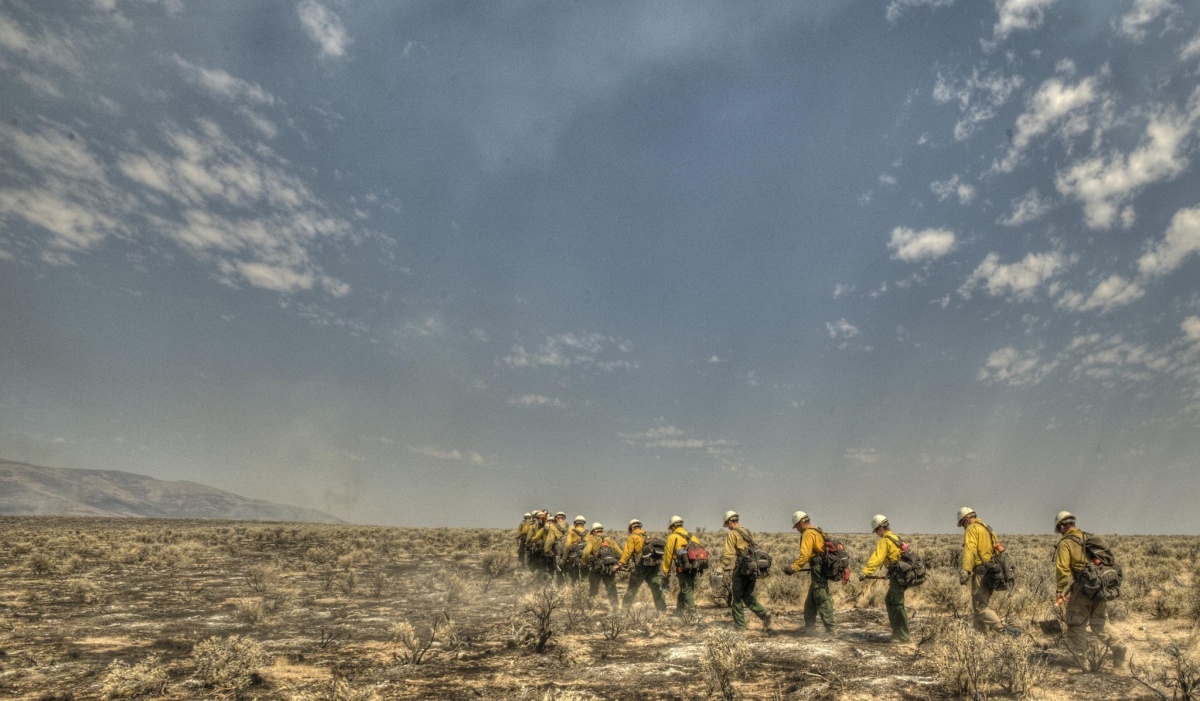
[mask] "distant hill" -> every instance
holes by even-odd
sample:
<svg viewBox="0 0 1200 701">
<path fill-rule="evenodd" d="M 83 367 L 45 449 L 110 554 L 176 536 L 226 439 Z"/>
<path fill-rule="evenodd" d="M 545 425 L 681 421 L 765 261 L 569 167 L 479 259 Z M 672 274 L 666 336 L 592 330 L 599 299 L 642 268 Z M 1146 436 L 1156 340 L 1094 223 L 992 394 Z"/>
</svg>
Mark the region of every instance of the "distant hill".
<svg viewBox="0 0 1200 701">
<path fill-rule="evenodd" d="M 247 498 L 189 481 L 166 481 L 123 471 L 52 468 L 0 460 L 0 515 L 46 515 L 278 521 L 326 523 L 344 523 L 340 519 L 320 511 Z"/>
</svg>

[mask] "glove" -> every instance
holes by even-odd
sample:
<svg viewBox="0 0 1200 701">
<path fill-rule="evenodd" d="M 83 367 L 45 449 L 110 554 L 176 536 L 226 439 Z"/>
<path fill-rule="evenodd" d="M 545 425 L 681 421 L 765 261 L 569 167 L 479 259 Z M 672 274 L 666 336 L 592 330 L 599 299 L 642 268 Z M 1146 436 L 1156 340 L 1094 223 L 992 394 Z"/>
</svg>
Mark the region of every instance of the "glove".
<svg viewBox="0 0 1200 701">
<path fill-rule="evenodd" d="M 966 585 L 968 582 L 971 576 L 969 572 L 965 570 L 961 570 L 959 574 L 959 579 L 960 585 Z"/>
<path fill-rule="evenodd" d="M 1056 595 L 1056 599 L 1055 606 L 1060 607 L 1066 601 L 1066 597 L 1064 592 L 1058 592 Z"/>
<path fill-rule="evenodd" d="M 790 576 L 794 574 L 795 572 L 794 568 L 790 564 L 783 567 L 782 570 L 784 574 Z"/>
</svg>

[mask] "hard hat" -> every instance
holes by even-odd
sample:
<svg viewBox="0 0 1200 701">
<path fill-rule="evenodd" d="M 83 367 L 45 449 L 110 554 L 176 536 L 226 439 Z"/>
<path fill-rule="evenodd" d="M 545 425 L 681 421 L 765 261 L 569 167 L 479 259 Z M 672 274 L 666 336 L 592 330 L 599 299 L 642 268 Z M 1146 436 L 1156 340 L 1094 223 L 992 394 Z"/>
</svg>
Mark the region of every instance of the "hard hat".
<svg viewBox="0 0 1200 701">
<path fill-rule="evenodd" d="M 565 519 L 566 517 L 566 513 L 561 511 L 560 511 L 555 514 L 555 518 L 561 517 Z"/>
<path fill-rule="evenodd" d="M 1055 524 L 1055 529 L 1065 521 L 1069 521 L 1074 522 L 1076 517 L 1071 513 L 1067 511 L 1061 511 L 1056 515 Z"/>
<path fill-rule="evenodd" d="M 885 515 L 881 514 L 876 514 L 871 520 L 871 530 L 873 531 L 881 526 L 885 526 L 889 525 L 888 519 Z"/>
<path fill-rule="evenodd" d="M 732 510 L 730 510 L 725 513 L 723 522 L 727 522 L 733 519 L 735 520 L 739 518 L 738 513 Z"/>
<path fill-rule="evenodd" d="M 524 518 L 528 519 L 531 518 L 532 518 L 532 514 L 528 512 L 524 514 Z"/>
<path fill-rule="evenodd" d="M 642 525 L 642 523 L 639 519 L 633 518 L 629 523 L 629 527 L 631 528 L 635 525 Z"/>
<path fill-rule="evenodd" d="M 591 531 L 599 530 L 603 530 L 603 528 L 604 528 L 602 524 L 598 522 L 594 522 L 591 527 Z"/>
<path fill-rule="evenodd" d="M 677 515 L 673 515 L 669 522 L 669 528 L 673 527 L 676 525 L 683 525 L 684 521 L 681 517 Z"/>
<path fill-rule="evenodd" d="M 976 515 L 975 511 L 969 507 L 965 506 L 958 510 L 957 517 L 957 525 L 962 527 L 964 520 L 968 517 L 972 517 Z"/>
<path fill-rule="evenodd" d="M 582 523 L 586 524 L 586 519 L 583 515 L 580 515 L 576 516 L 573 522 L 574 523 L 579 524 L 577 523 Z"/>
<path fill-rule="evenodd" d="M 809 519 L 808 515 L 802 511 L 797 511 L 793 513 L 792 518 L 793 527 L 794 527 L 801 522 Z"/>
</svg>

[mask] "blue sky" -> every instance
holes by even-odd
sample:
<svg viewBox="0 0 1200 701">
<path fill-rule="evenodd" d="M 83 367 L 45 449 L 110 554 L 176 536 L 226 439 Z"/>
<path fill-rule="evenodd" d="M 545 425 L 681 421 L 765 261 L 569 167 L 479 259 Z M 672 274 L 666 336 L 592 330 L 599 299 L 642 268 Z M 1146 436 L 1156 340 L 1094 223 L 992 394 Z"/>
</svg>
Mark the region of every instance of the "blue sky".
<svg viewBox="0 0 1200 701">
<path fill-rule="evenodd" d="M 325 510 L 357 523 L 506 526 L 537 505 L 621 524 L 636 516 L 654 525 L 679 512 L 690 525 L 716 527 L 725 508 L 739 509 L 750 528 L 785 531 L 798 507 L 830 530 L 865 530 L 872 513 L 888 513 L 898 531 L 952 531 L 955 510 L 967 503 L 1002 532 L 1046 532 L 1057 509 L 1073 509 L 1089 531 L 1174 533 L 1200 530 L 1200 255 L 1200 185 L 1195 164 L 1200 129 L 1200 5 L 1170 0 L 1050 0 L 728 3 L 195 2 L 104 0 L 0 3 L 0 457 L 58 466 L 127 470 Z"/>
</svg>

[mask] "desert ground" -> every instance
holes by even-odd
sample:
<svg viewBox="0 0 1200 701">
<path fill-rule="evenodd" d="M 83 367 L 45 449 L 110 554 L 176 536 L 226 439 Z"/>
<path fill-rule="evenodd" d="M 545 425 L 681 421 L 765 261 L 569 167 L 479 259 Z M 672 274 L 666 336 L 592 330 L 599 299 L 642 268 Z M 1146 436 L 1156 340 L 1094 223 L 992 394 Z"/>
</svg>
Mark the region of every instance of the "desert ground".
<svg viewBox="0 0 1200 701">
<path fill-rule="evenodd" d="M 856 582 L 834 586 L 838 633 L 832 639 L 799 637 L 807 576 L 774 574 L 758 583 L 759 599 L 775 613 L 774 632 L 764 632 L 752 615 L 749 632 L 735 633 L 719 590 L 701 575 L 698 617 L 657 616 L 645 590 L 630 611 L 610 612 L 603 593 L 589 601 L 585 588 L 553 587 L 516 565 L 514 530 L 414 529 L 329 525 L 31 517 L 0 518 L 0 697 L 48 701 L 84 699 L 290 699 L 342 701 L 377 699 L 883 699 L 1021 698 L 1055 700 L 1197 698 L 1200 691 L 1200 593 L 1198 537 L 1117 536 L 1110 539 L 1126 573 L 1122 598 L 1110 604 L 1111 629 L 1129 645 L 1133 667 L 1113 671 L 1100 644 L 1087 659 L 1077 659 L 1038 622 L 1052 618 L 1054 535 L 1002 537 L 1020 568 L 1017 588 L 995 597 L 995 607 L 1020 636 L 981 636 L 970 630 L 966 593 L 956 576 L 961 535 L 908 536 L 932 568 L 928 583 L 907 593 L 914 643 L 890 645 L 882 603 L 886 582 Z M 799 536 L 792 532 L 758 535 L 780 567 L 795 558 Z M 840 535 L 858 568 L 871 551 L 873 535 Z M 698 532 L 707 546 L 718 551 L 722 533 Z"/>
</svg>

